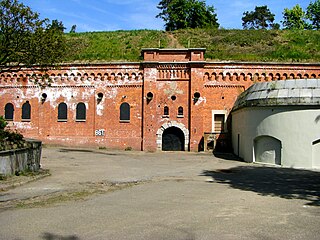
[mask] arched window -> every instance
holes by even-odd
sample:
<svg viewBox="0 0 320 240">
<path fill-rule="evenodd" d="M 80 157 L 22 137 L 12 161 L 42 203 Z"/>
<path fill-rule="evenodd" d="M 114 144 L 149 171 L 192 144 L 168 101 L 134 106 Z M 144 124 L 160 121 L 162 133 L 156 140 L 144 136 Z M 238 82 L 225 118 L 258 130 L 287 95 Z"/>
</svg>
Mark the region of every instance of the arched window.
<svg viewBox="0 0 320 240">
<path fill-rule="evenodd" d="M 178 109 L 178 116 L 183 116 L 183 108 L 181 105 Z"/>
<path fill-rule="evenodd" d="M 123 102 L 120 106 L 120 121 L 130 121 L 130 106 L 129 104 L 125 102 L 124 104 Z"/>
<path fill-rule="evenodd" d="M 13 121 L 14 111 L 14 107 L 12 103 L 7 103 L 5 106 L 5 120 L 12 121 Z"/>
<path fill-rule="evenodd" d="M 67 121 L 67 104 L 63 102 L 59 104 L 58 107 L 58 121 Z"/>
<path fill-rule="evenodd" d="M 31 106 L 29 102 L 30 101 L 26 101 L 22 106 L 22 120 L 29 121 L 30 121 L 31 117 Z"/>
<path fill-rule="evenodd" d="M 169 114 L 169 107 L 165 106 L 164 109 L 164 115 L 168 116 Z"/>
<path fill-rule="evenodd" d="M 77 104 L 76 111 L 76 121 L 85 121 L 86 119 L 86 107 L 84 103 L 81 102 Z"/>
</svg>

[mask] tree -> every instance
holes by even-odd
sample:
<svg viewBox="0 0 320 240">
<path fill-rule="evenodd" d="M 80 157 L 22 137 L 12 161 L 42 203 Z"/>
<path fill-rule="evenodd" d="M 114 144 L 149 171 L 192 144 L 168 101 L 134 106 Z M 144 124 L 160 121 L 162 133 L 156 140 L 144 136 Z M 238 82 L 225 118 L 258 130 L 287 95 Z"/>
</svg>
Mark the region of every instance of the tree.
<svg viewBox="0 0 320 240">
<path fill-rule="evenodd" d="M 39 66 L 37 68 L 45 69 L 62 60 L 67 46 L 63 31 L 65 29 L 62 23 L 57 20 L 54 20 L 50 23 L 48 19 L 40 19 L 38 13 L 34 12 L 27 6 L 17 1 L 19 0 L 0 0 L 0 73 L 7 72 L 18 71 L 23 67 L 33 68 L 35 64 Z"/>
<path fill-rule="evenodd" d="M 298 30 L 308 29 L 311 27 L 310 26 L 306 21 L 306 14 L 300 6 L 301 5 L 297 4 L 291 9 L 285 8 L 283 14 L 284 21 L 282 21 L 282 23 L 285 29 Z"/>
<path fill-rule="evenodd" d="M 179 29 L 192 28 L 218 28 L 219 24 L 217 18 L 214 7 L 212 6 L 206 6 L 205 1 L 193 0 L 161 0 L 157 7 L 161 12 L 155 17 L 164 19 L 165 24 L 165 28 L 167 31 L 171 31 Z"/>
<path fill-rule="evenodd" d="M 320 0 L 316 0 L 315 2 L 310 2 L 310 3 L 307 8 L 307 14 L 306 12 L 307 17 L 312 23 L 312 28 L 315 29 L 319 30 L 320 28 Z"/>
<path fill-rule="evenodd" d="M 58 31 L 59 31 L 63 33 L 65 29 L 66 29 L 61 21 L 56 20 L 52 20 L 51 25 L 50 23 L 49 28 L 52 28 L 57 30 Z"/>
<path fill-rule="evenodd" d="M 76 33 L 76 28 L 77 26 L 76 25 L 72 25 L 72 26 L 69 33 Z"/>
<path fill-rule="evenodd" d="M 242 25 L 244 29 L 266 29 L 271 28 L 275 29 L 279 28 L 279 24 L 275 24 L 273 23 L 275 19 L 274 18 L 275 14 L 272 14 L 271 12 L 266 5 L 264 6 L 256 6 L 254 11 L 249 12 L 247 11 L 243 13 L 242 21 Z"/>
</svg>

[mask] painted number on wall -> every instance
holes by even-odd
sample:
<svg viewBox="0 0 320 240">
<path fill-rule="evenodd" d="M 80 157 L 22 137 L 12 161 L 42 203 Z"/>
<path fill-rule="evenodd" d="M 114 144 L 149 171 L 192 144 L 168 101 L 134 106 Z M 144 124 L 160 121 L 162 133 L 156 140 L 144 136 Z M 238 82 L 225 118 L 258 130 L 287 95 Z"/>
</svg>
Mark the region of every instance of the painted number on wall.
<svg viewBox="0 0 320 240">
<path fill-rule="evenodd" d="M 95 136 L 104 136 L 105 134 L 105 130 L 103 129 L 97 129 L 99 130 L 95 130 Z"/>
</svg>

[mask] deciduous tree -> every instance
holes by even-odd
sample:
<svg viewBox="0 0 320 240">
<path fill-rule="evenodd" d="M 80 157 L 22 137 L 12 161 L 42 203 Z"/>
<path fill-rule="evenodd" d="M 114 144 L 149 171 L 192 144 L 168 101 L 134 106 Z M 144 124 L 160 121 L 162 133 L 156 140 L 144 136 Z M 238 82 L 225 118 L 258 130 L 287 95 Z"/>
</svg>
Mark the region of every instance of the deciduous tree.
<svg viewBox="0 0 320 240">
<path fill-rule="evenodd" d="M 242 25 L 244 29 L 266 29 L 275 28 L 275 29 L 279 28 L 279 24 L 274 24 L 274 16 L 276 15 L 271 13 L 271 12 L 266 5 L 264 6 L 256 6 L 254 11 L 249 12 L 247 11 L 243 13 L 242 21 Z"/>
<path fill-rule="evenodd" d="M 17 71 L 23 67 L 32 67 L 36 64 L 39 67 L 43 69 L 56 63 L 62 60 L 66 51 L 66 40 L 63 33 L 64 27 L 62 23 L 56 20 L 51 22 L 47 19 L 40 19 L 38 13 L 34 12 L 27 6 L 17 1 L 19 0 L 0 0 L 0 72 Z"/>
<path fill-rule="evenodd" d="M 179 29 L 192 28 L 218 28 L 219 24 L 217 18 L 214 7 L 206 5 L 205 1 L 193 0 L 161 0 L 157 7 L 162 11 L 155 17 L 164 19 L 165 24 L 165 28 L 167 31 L 171 31 Z"/>
<path fill-rule="evenodd" d="M 315 0 L 315 2 L 310 2 L 310 3 L 307 8 L 307 17 L 312 23 L 312 28 L 315 29 L 319 30 L 320 28 L 320 0 Z"/>
<path fill-rule="evenodd" d="M 306 14 L 303 10 L 299 4 L 297 4 L 291 9 L 285 8 L 283 14 L 283 19 L 282 23 L 285 29 L 298 30 L 304 29 L 308 29 L 310 28 L 310 24 L 307 23 L 306 18 Z"/>
</svg>

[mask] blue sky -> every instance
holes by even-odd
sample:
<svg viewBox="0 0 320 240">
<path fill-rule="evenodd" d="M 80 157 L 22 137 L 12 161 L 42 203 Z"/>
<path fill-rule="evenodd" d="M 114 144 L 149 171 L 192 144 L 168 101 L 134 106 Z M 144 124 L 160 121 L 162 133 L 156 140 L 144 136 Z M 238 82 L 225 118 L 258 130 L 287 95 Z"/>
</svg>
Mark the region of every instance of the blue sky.
<svg viewBox="0 0 320 240">
<path fill-rule="evenodd" d="M 33 11 L 39 12 L 41 18 L 57 19 L 63 22 L 68 32 L 72 25 L 77 25 L 76 32 L 99 31 L 128 30 L 137 29 L 164 29 L 164 23 L 162 20 L 154 17 L 159 13 L 157 6 L 160 0 L 21 0 L 19 1 L 31 7 Z M 267 5 L 270 11 L 276 15 L 276 22 L 280 23 L 283 18 L 282 12 L 286 8 L 290 9 L 298 3 L 305 11 L 311 0 L 303 0 L 299 1 L 291 0 L 232 0 L 207 0 L 206 3 L 215 7 L 220 27 L 228 29 L 233 28 L 242 29 L 242 23 L 241 19 L 244 11 L 253 11 L 256 6 L 260 6 Z"/>
</svg>

